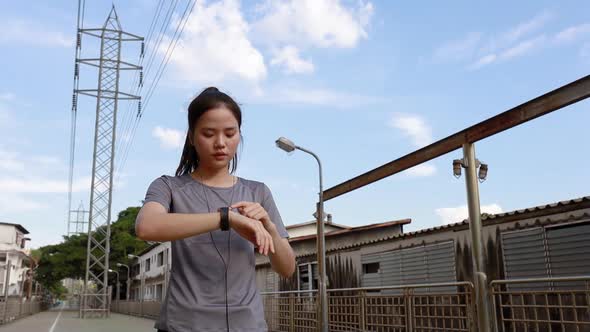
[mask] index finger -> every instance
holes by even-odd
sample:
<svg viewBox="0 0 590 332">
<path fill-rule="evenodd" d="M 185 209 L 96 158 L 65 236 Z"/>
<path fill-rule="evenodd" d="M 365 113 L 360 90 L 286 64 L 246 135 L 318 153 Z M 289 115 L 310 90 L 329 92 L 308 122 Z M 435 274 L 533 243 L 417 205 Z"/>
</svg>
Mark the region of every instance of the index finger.
<svg viewBox="0 0 590 332">
<path fill-rule="evenodd" d="M 231 208 L 235 208 L 246 207 L 255 203 L 245 201 L 242 201 L 235 203 L 231 205 Z"/>
</svg>

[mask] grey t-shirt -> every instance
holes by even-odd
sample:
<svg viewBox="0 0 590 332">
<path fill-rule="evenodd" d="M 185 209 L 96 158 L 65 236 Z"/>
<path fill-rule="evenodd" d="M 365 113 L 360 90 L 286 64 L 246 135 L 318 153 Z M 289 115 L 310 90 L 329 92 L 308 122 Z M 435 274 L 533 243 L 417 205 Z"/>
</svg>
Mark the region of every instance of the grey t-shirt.
<svg viewBox="0 0 590 332">
<path fill-rule="evenodd" d="M 218 230 L 172 242 L 172 266 L 168 288 L 155 328 L 175 332 L 198 331 L 226 331 L 226 320 L 224 266 L 220 253 L 228 266 L 228 284 L 227 295 L 229 310 L 229 323 L 230 331 L 250 332 L 267 330 L 261 297 L 257 289 L 255 279 L 255 253 L 253 244 L 232 230 L 228 232 Z M 169 213 L 201 213 L 216 212 L 219 208 L 241 201 L 259 202 L 268 213 L 270 218 L 274 222 L 281 237 L 289 237 L 269 189 L 264 183 L 239 178 L 234 187 L 224 188 L 212 187 L 200 183 L 187 174 L 182 176 L 163 176 L 152 182 L 147 191 L 144 203 L 157 202 L 164 206 Z M 231 242 L 228 256 L 228 234 Z"/>
</svg>

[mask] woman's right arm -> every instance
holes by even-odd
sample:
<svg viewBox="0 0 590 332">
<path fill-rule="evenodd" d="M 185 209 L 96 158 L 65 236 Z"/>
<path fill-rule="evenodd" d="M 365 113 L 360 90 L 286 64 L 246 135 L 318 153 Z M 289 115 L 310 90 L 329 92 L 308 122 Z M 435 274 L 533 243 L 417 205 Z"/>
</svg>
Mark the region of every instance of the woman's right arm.
<svg viewBox="0 0 590 332">
<path fill-rule="evenodd" d="M 156 202 L 147 202 L 139 211 L 136 222 L 136 236 L 142 240 L 163 242 L 182 239 L 216 230 L 220 228 L 220 213 L 202 213 L 198 214 L 176 213 L 169 213 L 164 206 Z M 272 236 L 267 232 L 259 221 L 241 215 L 241 214 L 230 211 L 229 216 L 229 226 L 240 235 L 259 247 L 260 253 L 266 255 L 270 252 L 274 253 L 274 244 L 272 240 Z"/>
</svg>

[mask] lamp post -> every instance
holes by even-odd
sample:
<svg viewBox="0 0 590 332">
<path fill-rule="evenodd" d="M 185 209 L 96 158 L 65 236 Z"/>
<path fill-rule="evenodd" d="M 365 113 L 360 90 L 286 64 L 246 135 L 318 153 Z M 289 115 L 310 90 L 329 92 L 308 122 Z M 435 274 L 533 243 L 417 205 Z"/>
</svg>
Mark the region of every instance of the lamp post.
<svg viewBox="0 0 590 332">
<path fill-rule="evenodd" d="M 466 187 L 468 204 L 469 222 L 469 227 L 471 235 L 471 248 L 474 276 L 474 283 L 476 287 L 475 294 L 478 307 L 478 323 L 479 331 L 486 332 L 492 331 L 491 305 L 489 302 L 487 276 L 485 272 L 485 263 L 484 246 L 481 217 L 478 181 L 482 182 L 486 180 L 488 169 L 488 165 L 481 162 L 475 158 L 475 148 L 473 143 L 465 143 L 463 146 L 463 159 L 458 159 L 453 161 L 453 173 L 456 178 L 461 177 L 461 168 L 466 168 Z"/>
<path fill-rule="evenodd" d="M 125 267 L 127 270 L 126 289 L 126 300 L 129 301 L 130 283 L 130 270 L 129 266 L 121 263 L 120 263 L 115 264 L 119 267 Z"/>
<path fill-rule="evenodd" d="M 326 283 L 325 266 L 325 245 L 323 202 L 322 166 L 319 157 L 311 151 L 296 145 L 288 139 L 281 136 L 275 143 L 281 149 L 287 152 L 292 152 L 297 149 L 312 155 L 317 161 L 319 168 L 319 201 L 317 205 L 316 220 L 317 218 L 317 255 L 319 271 L 319 315 L 319 331 L 324 332 L 328 332 L 328 319 L 327 315 L 328 311 Z"/>
<path fill-rule="evenodd" d="M 116 288 L 116 299 L 118 303 L 120 297 L 119 286 L 120 282 L 119 279 L 119 275 L 118 271 L 117 271 L 110 269 L 109 268 L 108 272 L 115 273 L 116 275 L 116 281 L 117 279 Z"/>
<path fill-rule="evenodd" d="M 140 290 L 139 299 L 135 299 L 138 300 L 141 302 L 143 301 L 144 296 L 143 292 L 145 291 L 143 290 L 144 284 L 144 273 L 143 268 L 141 265 L 141 261 L 139 256 L 131 254 L 129 254 L 126 256 L 130 259 L 137 259 L 140 265 L 139 274 L 140 272 Z"/>
</svg>

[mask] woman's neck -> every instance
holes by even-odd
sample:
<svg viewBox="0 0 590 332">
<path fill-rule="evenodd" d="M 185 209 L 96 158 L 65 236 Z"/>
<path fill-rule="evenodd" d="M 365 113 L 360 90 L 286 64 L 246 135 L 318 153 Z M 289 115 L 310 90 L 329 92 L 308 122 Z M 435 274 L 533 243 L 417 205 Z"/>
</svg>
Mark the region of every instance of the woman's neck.
<svg viewBox="0 0 590 332">
<path fill-rule="evenodd" d="M 208 169 L 203 167 L 199 167 L 192 172 L 192 176 L 207 185 L 212 186 L 223 187 L 227 187 L 232 185 L 234 180 L 227 169 Z"/>
</svg>

